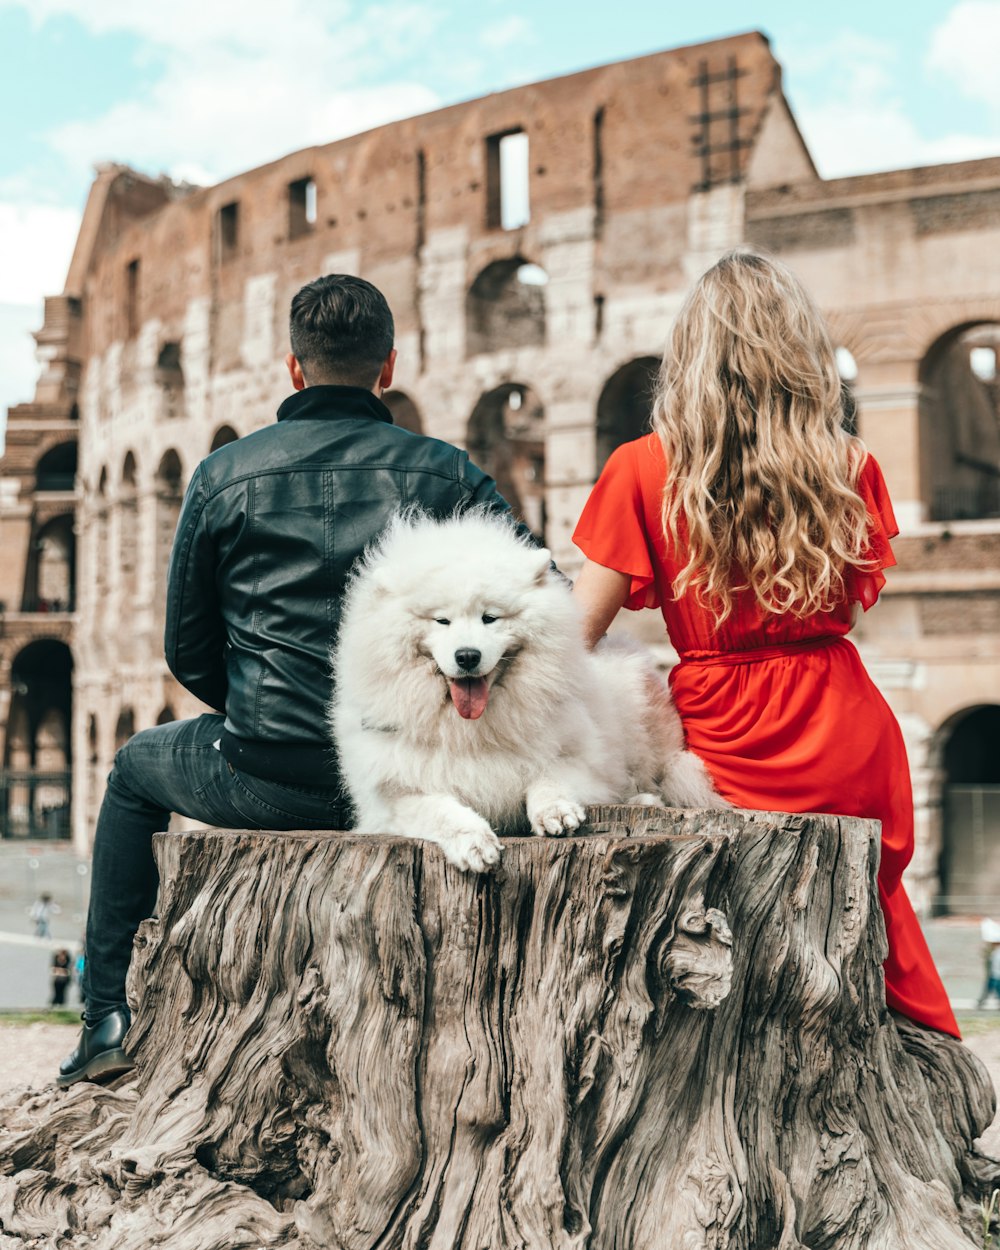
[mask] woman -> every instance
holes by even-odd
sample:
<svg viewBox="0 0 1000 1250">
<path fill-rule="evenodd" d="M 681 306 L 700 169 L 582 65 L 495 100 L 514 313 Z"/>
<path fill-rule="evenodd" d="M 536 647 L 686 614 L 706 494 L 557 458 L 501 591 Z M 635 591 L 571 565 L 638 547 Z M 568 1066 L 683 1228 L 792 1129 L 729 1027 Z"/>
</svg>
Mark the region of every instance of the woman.
<svg viewBox="0 0 1000 1250">
<path fill-rule="evenodd" d="M 897 722 L 846 636 L 860 606 L 871 608 L 886 580 L 881 570 L 895 563 L 888 541 L 898 532 L 881 472 L 860 441 L 843 431 L 841 387 L 830 342 L 819 312 L 795 277 L 779 263 L 744 250 L 728 253 L 702 277 L 683 307 L 668 342 L 653 411 L 653 434 L 617 448 L 603 469 L 573 537 L 588 559 L 575 586 L 592 646 L 622 608 L 660 607 L 681 662 L 671 672 L 671 685 L 690 748 L 704 760 L 720 793 L 739 807 L 796 812 L 821 811 L 876 818 L 883 822 L 879 890 L 890 946 L 885 968 L 887 1002 L 896 1012 L 957 1037 L 958 1027 L 900 878 L 913 850 L 913 809 L 907 758 Z"/>
</svg>

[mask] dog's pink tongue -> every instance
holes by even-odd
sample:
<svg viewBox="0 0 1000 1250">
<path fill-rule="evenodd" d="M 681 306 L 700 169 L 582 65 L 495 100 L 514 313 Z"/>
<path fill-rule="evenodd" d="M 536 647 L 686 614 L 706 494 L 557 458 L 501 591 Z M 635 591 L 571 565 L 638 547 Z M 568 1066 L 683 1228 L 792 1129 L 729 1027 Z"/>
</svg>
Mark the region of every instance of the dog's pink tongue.
<svg viewBox="0 0 1000 1250">
<path fill-rule="evenodd" d="M 466 719 L 478 719 L 483 713 L 488 702 L 489 688 L 485 679 L 473 677 L 450 680 L 449 685 L 452 701 L 460 716 Z"/>
</svg>

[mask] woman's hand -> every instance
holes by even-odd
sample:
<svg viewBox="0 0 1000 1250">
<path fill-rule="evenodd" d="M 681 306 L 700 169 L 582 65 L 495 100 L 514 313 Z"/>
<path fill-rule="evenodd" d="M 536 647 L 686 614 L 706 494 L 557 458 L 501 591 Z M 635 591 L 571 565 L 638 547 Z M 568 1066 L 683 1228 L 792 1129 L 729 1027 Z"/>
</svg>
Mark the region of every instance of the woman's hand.
<svg viewBox="0 0 1000 1250">
<path fill-rule="evenodd" d="M 574 584 L 573 594 L 581 610 L 585 643 L 591 650 L 603 636 L 628 597 L 631 581 L 629 576 L 587 560 Z M 651 587 L 650 594 L 656 596 Z"/>
</svg>

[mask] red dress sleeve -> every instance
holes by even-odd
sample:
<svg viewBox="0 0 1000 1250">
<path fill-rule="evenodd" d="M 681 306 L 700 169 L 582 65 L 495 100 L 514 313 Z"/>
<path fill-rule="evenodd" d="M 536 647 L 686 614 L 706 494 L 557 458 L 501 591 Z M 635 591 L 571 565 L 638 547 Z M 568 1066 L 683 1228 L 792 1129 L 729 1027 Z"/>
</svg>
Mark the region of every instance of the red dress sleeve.
<svg viewBox="0 0 1000 1250">
<path fill-rule="evenodd" d="M 886 580 L 882 570 L 897 564 L 889 540 L 899 533 L 886 485 L 881 470 L 873 456 L 869 454 L 860 474 L 857 489 L 867 507 L 869 523 L 868 546 L 862 554 L 864 559 L 870 563 L 866 570 L 851 566 L 847 571 L 848 601 L 860 603 L 865 612 L 875 604 Z"/>
<path fill-rule="evenodd" d="M 593 562 L 631 577 L 629 594 L 624 606 L 631 610 L 660 606 L 655 589 L 650 593 L 655 584 L 645 520 L 645 509 L 635 452 L 643 440 L 618 446 L 610 456 L 584 508 L 573 536 L 573 543 Z"/>
</svg>

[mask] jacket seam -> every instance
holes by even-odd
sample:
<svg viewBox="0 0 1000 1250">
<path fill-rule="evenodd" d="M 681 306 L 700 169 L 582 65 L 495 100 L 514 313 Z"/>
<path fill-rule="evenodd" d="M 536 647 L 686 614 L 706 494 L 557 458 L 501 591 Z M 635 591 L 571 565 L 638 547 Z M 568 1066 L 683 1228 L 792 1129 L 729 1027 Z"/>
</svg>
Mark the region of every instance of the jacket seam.
<svg viewBox="0 0 1000 1250">
<path fill-rule="evenodd" d="M 469 489 L 463 474 L 454 470 L 448 471 L 437 469 L 398 465 L 396 462 L 379 462 L 367 461 L 362 464 L 351 463 L 347 464 L 324 462 L 291 465 L 277 468 L 252 471 L 230 478 L 224 483 L 209 490 L 206 503 L 232 486 L 264 477 L 301 472 L 306 470 L 319 472 L 334 471 L 338 472 L 351 471 L 368 472 L 374 469 L 411 474 L 421 474 L 455 482 Z"/>
</svg>

